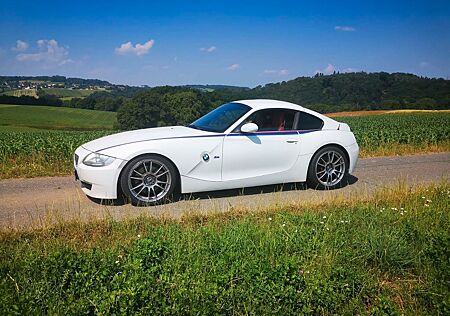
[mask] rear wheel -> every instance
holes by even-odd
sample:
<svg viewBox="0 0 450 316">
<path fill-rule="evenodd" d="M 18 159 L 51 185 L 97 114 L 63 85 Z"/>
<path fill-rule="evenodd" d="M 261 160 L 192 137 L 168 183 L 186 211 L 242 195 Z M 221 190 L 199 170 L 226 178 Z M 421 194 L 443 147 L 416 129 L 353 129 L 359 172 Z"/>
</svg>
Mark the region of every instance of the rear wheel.
<svg viewBox="0 0 450 316">
<path fill-rule="evenodd" d="M 133 204 L 138 205 L 154 205 L 168 200 L 173 194 L 178 180 L 176 170 L 173 164 L 167 159 L 163 157 L 155 155 L 145 155 L 136 158 L 129 162 L 122 172 L 120 182 L 122 191 L 126 197 L 130 199 Z"/>
<path fill-rule="evenodd" d="M 307 180 L 310 187 L 321 189 L 334 189 L 342 186 L 347 176 L 349 163 L 343 150 L 336 146 L 328 146 L 319 150 L 312 158 L 309 166 Z"/>
</svg>

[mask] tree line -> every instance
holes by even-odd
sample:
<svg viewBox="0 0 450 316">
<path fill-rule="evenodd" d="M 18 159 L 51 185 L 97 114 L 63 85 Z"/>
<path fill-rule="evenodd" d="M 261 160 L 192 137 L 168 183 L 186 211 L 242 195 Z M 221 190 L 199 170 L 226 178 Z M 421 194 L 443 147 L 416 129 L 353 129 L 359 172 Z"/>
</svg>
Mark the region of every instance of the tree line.
<svg viewBox="0 0 450 316">
<path fill-rule="evenodd" d="M 293 102 L 323 113 L 343 111 L 390 109 L 450 109 L 450 80 L 424 78 L 409 74 L 367 73 L 353 73 L 326 75 L 318 74 L 313 77 L 302 77 L 289 81 L 259 86 L 252 89 L 244 88 L 221 89 L 210 92 L 206 92 L 195 89 L 168 87 L 155 88 L 139 93 L 132 98 L 127 100 L 119 110 L 117 117 L 120 129 L 130 129 L 170 125 L 183 125 L 208 112 L 220 104 L 234 100 L 247 99 L 267 98 Z"/>
<path fill-rule="evenodd" d="M 25 95 L 17 97 L 16 96 L 0 95 L 0 104 L 26 105 L 50 106 L 63 106 L 63 101 L 56 96 L 52 95 L 43 95 L 38 98 L 31 96 L 27 96 Z"/>
<path fill-rule="evenodd" d="M 14 102 L 14 97 L 7 97 L 8 101 L 0 95 L 0 103 L 21 104 L 40 104 L 62 106 L 111 111 L 118 111 L 118 121 L 120 128 L 127 129 L 179 124 L 185 124 L 204 114 L 223 103 L 235 100 L 265 98 L 281 100 L 296 103 L 323 113 L 344 111 L 388 109 L 450 109 L 450 80 L 421 77 L 412 74 L 396 73 L 390 74 L 385 72 L 373 73 L 357 72 L 355 73 L 336 73 L 329 75 L 318 74 L 313 77 L 301 77 L 288 81 L 278 82 L 252 88 L 245 88 L 222 86 L 198 86 L 141 88 L 135 87 L 121 87 L 108 92 L 96 92 L 84 98 L 75 98 L 61 102 L 55 96 L 43 95 L 34 101 L 32 97 L 21 97 Z"/>
</svg>

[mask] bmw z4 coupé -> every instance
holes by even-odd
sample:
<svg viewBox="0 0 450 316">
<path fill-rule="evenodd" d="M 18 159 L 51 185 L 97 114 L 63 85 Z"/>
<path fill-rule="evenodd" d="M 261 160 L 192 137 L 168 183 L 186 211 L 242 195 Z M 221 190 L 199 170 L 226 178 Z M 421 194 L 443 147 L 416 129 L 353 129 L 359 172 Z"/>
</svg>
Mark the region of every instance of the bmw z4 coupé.
<svg viewBox="0 0 450 316">
<path fill-rule="evenodd" d="M 164 201 L 176 192 L 187 193 L 306 181 L 312 188 L 333 189 L 342 185 L 348 174 L 354 170 L 358 158 L 359 148 L 355 138 L 348 125 L 292 103 L 272 100 L 244 100 L 224 104 L 187 126 L 159 127 L 124 132 L 100 138 L 82 145 L 74 153 L 75 177 L 80 180 L 83 192 L 91 197 L 101 199 L 117 199 L 124 195 L 134 204 L 153 204 Z"/>
</svg>

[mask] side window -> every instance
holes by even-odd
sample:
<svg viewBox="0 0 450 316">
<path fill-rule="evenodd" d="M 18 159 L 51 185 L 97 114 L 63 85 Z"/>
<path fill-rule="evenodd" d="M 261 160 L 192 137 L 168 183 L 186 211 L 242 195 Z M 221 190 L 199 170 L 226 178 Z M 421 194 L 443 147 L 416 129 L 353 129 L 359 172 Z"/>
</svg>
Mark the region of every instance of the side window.
<svg viewBox="0 0 450 316">
<path fill-rule="evenodd" d="M 260 110 L 252 114 L 238 126 L 238 128 L 234 131 L 239 132 L 241 126 L 247 123 L 254 123 L 258 125 L 260 131 L 283 131 L 294 130 L 294 123 L 296 111 L 292 110 L 282 109 L 267 109 L 263 110 Z"/>
<path fill-rule="evenodd" d="M 313 115 L 301 111 L 299 117 L 297 127 L 298 130 L 319 130 L 323 128 L 324 122 L 319 118 Z"/>
</svg>

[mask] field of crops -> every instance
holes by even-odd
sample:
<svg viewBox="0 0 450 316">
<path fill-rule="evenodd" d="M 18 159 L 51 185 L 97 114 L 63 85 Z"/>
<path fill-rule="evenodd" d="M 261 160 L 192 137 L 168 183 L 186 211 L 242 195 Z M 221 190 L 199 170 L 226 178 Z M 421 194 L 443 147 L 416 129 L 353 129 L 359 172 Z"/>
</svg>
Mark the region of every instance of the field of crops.
<svg viewBox="0 0 450 316">
<path fill-rule="evenodd" d="M 55 96 L 62 98 L 66 98 L 68 97 L 72 98 L 76 97 L 81 98 L 88 96 L 96 91 L 97 90 L 83 89 L 75 89 L 55 88 L 44 88 L 43 90 L 48 94 L 57 95 Z"/>
<path fill-rule="evenodd" d="M 23 177 L 67 174 L 71 172 L 72 168 L 72 159 L 73 153 L 78 146 L 93 139 L 112 133 L 112 131 L 60 131 L 24 129 L 15 129 L 7 130 L 1 127 L 0 132 L 0 178 Z"/>
<path fill-rule="evenodd" d="M 13 90 L 7 91 L 1 94 L 18 97 L 23 96 L 28 96 L 37 97 L 37 91 L 34 89 L 20 89 L 16 90 Z"/>
<path fill-rule="evenodd" d="M 415 113 L 393 114 L 352 117 L 333 117 L 337 120 L 349 124 L 356 137 L 361 148 L 366 154 L 375 153 L 381 149 L 386 147 L 395 149 L 395 145 L 412 146 L 425 148 L 428 146 L 436 146 L 450 142 L 450 113 L 446 112 L 438 113 Z"/>
<path fill-rule="evenodd" d="M 83 130 L 103 130 L 112 129 L 116 119 L 116 113 L 110 112 L 61 107 L 39 106 L 13 105 L 0 104 L 0 126 L 29 127 L 45 129 Z"/>
<path fill-rule="evenodd" d="M 413 114 L 396 114 L 369 116 L 336 118 L 340 121 L 348 123 L 355 134 L 361 148 L 361 156 L 372 156 L 390 154 L 403 154 L 419 152 L 450 150 L 450 113 L 415 113 Z M 0 127 L 0 178 L 52 175 L 70 173 L 72 169 L 72 156 L 75 149 L 83 143 L 101 136 L 112 133 L 114 131 L 44 131 L 27 128 L 9 127 Z M 94 112 L 86 110 L 88 114 Z"/>
</svg>

